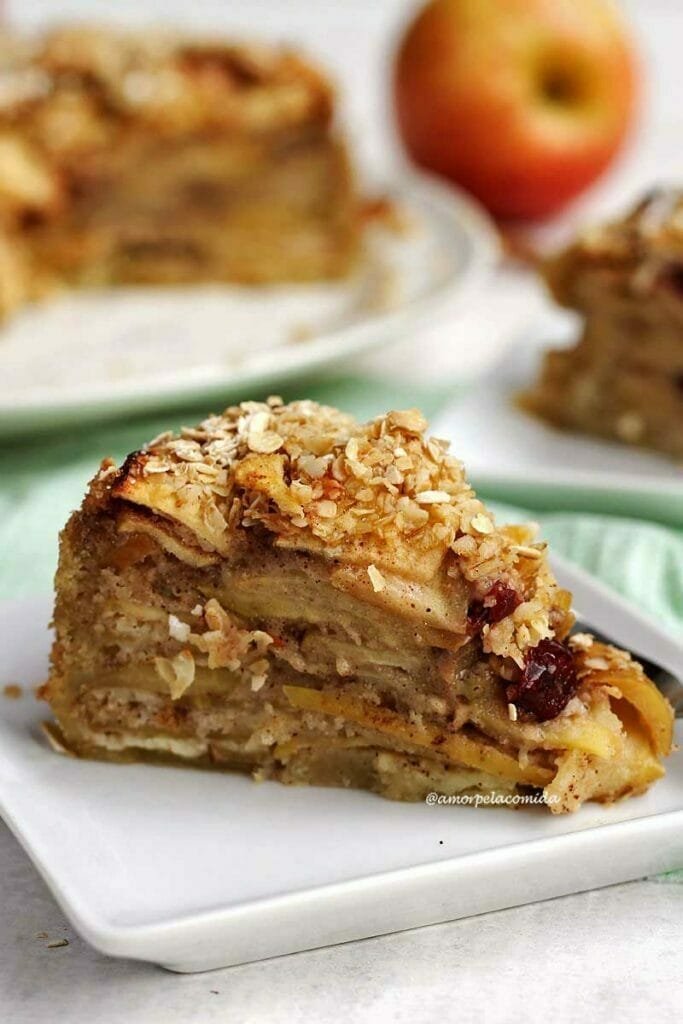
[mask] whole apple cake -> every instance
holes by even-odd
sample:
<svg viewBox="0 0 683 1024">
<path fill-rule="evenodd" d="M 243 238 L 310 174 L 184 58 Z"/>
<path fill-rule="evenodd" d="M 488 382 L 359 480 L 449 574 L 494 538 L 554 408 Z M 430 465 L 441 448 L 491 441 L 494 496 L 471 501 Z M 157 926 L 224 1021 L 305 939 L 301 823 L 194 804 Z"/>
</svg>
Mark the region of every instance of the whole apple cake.
<svg viewBox="0 0 683 1024">
<path fill-rule="evenodd" d="M 623 219 L 585 231 L 572 245 L 546 262 L 543 271 L 551 293 L 560 304 L 581 314 L 585 322 L 579 344 L 566 350 L 551 351 L 545 356 L 539 379 L 532 389 L 521 398 L 523 406 L 559 427 L 591 433 L 633 445 L 647 446 L 679 459 L 683 456 L 683 192 L 662 188 L 647 195 Z"/>
<path fill-rule="evenodd" d="M 609 801 L 641 792 L 664 773 L 661 762 L 672 744 L 672 708 L 629 655 L 583 634 L 572 635 L 571 595 L 556 585 L 542 545 L 528 526 L 499 526 L 474 493 L 445 442 L 424 437 L 425 421 L 417 410 L 390 413 L 363 425 L 332 408 L 271 398 L 267 403 L 245 402 L 176 435 L 167 432 L 127 458 L 121 468 L 106 460 L 61 535 L 51 672 L 43 691 L 57 718 L 49 733 L 58 749 L 86 757 L 160 761 L 236 770 L 285 783 L 359 787 L 399 800 L 420 800 L 428 793 L 535 796 L 555 812 L 573 811 L 585 800 Z"/>
<path fill-rule="evenodd" d="M 67 26 L 35 39 L 4 36 L 0 41 L 0 313 L 5 313 L 57 286 L 78 287 L 139 283 L 162 284 L 214 281 L 254 283 L 341 278 L 352 269 L 358 250 L 359 229 L 353 178 L 346 146 L 333 128 L 334 95 L 327 78 L 294 52 L 259 46 L 235 45 L 216 36 L 205 39 Z"/>
</svg>

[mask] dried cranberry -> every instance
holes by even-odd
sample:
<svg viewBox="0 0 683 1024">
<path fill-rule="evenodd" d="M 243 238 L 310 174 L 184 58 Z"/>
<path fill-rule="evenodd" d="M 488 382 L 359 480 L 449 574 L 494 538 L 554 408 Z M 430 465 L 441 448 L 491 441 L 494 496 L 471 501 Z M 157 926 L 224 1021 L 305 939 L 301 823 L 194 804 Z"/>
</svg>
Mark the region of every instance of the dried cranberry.
<svg viewBox="0 0 683 1024">
<path fill-rule="evenodd" d="M 683 265 L 674 263 L 665 268 L 661 274 L 660 279 L 662 284 L 679 298 L 683 297 Z"/>
<path fill-rule="evenodd" d="M 576 691 L 578 683 L 573 655 L 567 647 L 556 641 L 544 639 L 530 652 L 519 680 L 506 686 L 507 700 L 533 715 L 539 721 L 544 721 L 555 717 L 562 711 Z"/>
<path fill-rule="evenodd" d="M 475 633 L 481 630 L 484 625 L 497 623 L 513 612 L 522 600 L 516 591 L 502 581 L 496 581 L 481 600 L 476 600 L 471 603 L 468 610 L 468 628 L 471 633 Z"/>
</svg>

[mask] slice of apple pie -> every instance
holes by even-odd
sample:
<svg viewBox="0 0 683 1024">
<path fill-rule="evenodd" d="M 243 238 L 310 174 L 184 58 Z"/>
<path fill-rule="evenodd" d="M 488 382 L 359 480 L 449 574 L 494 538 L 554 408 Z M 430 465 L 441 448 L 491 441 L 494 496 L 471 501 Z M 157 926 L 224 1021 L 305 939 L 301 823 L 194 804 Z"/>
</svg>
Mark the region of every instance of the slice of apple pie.
<svg viewBox="0 0 683 1024">
<path fill-rule="evenodd" d="M 77 755 L 118 760 L 162 760 L 249 772 L 261 780 L 366 788 L 395 799 L 418 800 L 429 792 L 508 795 L 541 792 L 553 812 L 572 810 L 588 799 L 606 801 L 641 792 L 664 773 L 660 760 L 670 750 L 673 712 L 630 656 L 584 635 L 571 636 L 571 595 L 558 588 L 531 527 L 496 525 L 442 441 L 424 438 L 425 421 L 417 410 L 390 413 L 363 426 L 334 409 L 303 401 L 286 405 L 274 397 L 266 403 L 246 402 L 179 434 L 163 434 L 119 467 L 106 460 L 61 536 L 51 676 L 43 691 L 57 718 L 56 742 Z"/>
<path fill-rule="evenodd" d="M 628 444 L 655 448 L 679 460 L 683 455 L 683 190 L 659 189 L 644 197 L 626 216 L 608 224 L 587 229 L 569 247 L 547 260 L 542 270 L 551 294 L 560 304 L 579 313 L 585 321 L 582 334 L 576 346 L 546 353 L 538 380 L 520 404 L 558 427 L 590 433 Z"/>
<path fill-rule="evenodd" d="M 0 34 L 0 315 L 56 288 L 209 282 L 267 283 L 345 278 L 354 268 L 359 248 L 360 220 L 353 173 L 346 145 L 334 126 L 335 94 L 327 78 L 298 53 L 266 45 L 239 45 L 218 35 L 202 38 L 166 32 L 133 32 L 103 27 L 68 25 L 34 37 Z"/>
</svg>

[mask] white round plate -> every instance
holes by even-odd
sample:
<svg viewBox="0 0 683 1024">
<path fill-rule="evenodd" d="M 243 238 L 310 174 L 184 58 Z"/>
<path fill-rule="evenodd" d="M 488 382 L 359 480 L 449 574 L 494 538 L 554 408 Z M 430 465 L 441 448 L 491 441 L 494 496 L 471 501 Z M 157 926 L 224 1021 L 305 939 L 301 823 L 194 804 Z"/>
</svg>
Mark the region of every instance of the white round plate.
<svg viewBox="0 0 683 1024">
<path fill-rule="evenodd" d="M 412 172 L 380 190 L 404 208 L 413 227 L 401 234 L 374 227 L 368 234 L 368 257 L 352 280 L 341 283 L 258 287 L 198 286 L 179 288 L 132 288 L 69 294 L 26 310 L 8 322 L 0 336 L 0 435 L 4 435 L 206 401 L 217 402 L 254 395 L 404 335 L 420 323 L 464 305 L 487 277 L 498 256 L 497 234 L 485 214 L 465 195 L 426 176 Z"/>
</svg>

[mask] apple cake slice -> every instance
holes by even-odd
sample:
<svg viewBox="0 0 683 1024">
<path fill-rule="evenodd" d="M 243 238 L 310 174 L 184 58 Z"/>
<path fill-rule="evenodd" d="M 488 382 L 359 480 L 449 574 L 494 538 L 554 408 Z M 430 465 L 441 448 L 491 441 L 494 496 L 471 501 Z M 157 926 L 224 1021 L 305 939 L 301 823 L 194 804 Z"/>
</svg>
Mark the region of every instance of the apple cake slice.
<svg viewBox="0 0 683 1024">
<path fill-rule="evenodd" d="M 296 53 L 265 46 L 236 45 L 228 40 L 67 25 L 34 39 L 7 35 L 0 37 L 0 312 L 7 312 L 55 287 L 69 287 L 233 281 L 250 284 L 340 278 L 352 271 L 358 251 L 359 219 L 352 172 L 346 146 L 333 127 L 334 95 L 328 79 Z"/>
<path fill-rule="evenodd" d="M 61 536 L 51 673 L 43 692 L 58 721 L 58 745 L 80 756 L 124 760 L 148 759 L 238 770 L 281 782 L 360 787 L 397 799 L 420 800 L 428 793 L 542 794 L 553 811 L 570 811 L 589 799 L 608 801 L 643 791 L 664 772 L 660 761 L 671 746 L 672 709 L 630 656 L 584 635 L 571 636 L 571 595 L 555 584 L 544 549 L 527 526 L 498 526 L 471 489 L 445 442 L 424 437 L 426 422 L 417 410 L 390 413 L 363 426 L 334 409 L 303 401 L 285 404 L 275 397 L 266 403 L 246 402 L 177 435 L 163 434 L 118 466 L 105 460 Z"/>
<path fill-rule="evenodd" d="M 565 307 L 577 311 L 584 319 L 584 331 L 577 345 L 567 350 L 550 351 L 545 357 L 538 382 L 522 399 L 522 406 L 561 428 L 586 432 L 630 444 L 655 448 L 679 460 L 683 455 L 683 192 L 662 188 L 647 195 L 627 216 L 615 222 L 585 231 L 573 244 L 544 263 L 544 276 L 554 298 Z"/>
</svg>

